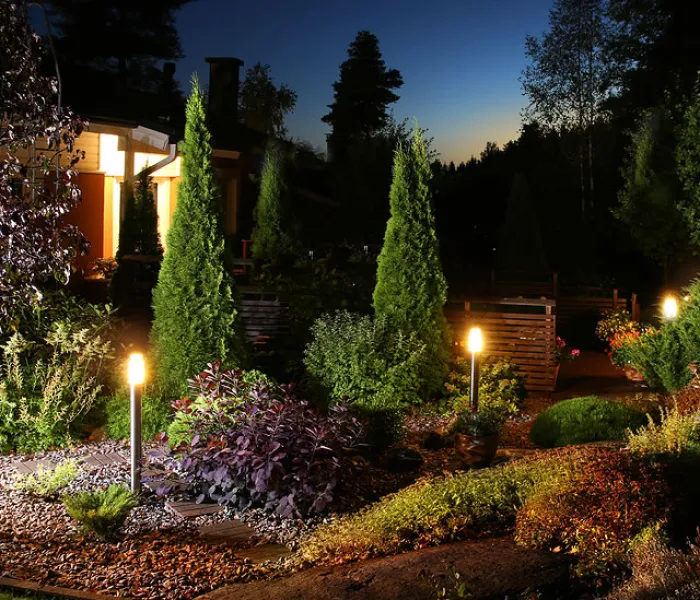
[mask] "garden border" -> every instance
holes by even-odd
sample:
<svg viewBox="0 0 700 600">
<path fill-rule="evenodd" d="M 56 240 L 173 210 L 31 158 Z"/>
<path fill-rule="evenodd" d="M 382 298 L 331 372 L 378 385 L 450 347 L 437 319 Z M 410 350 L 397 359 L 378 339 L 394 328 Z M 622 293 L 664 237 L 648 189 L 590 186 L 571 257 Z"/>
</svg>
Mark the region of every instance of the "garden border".
<svg viewBox="0 0 700 600">
<path fill-rule="evenodd" d="M 77 600 L 127 600 L 127 597 L 118 597 L 99 594 L 82 590 L 77 590 L 41 584 L 28 580 L 0 577 L 0 589 L 5 588 L 18 591 L 27 592 L 31 592 L 42 595 L 55 596 Z"/>
</svg>

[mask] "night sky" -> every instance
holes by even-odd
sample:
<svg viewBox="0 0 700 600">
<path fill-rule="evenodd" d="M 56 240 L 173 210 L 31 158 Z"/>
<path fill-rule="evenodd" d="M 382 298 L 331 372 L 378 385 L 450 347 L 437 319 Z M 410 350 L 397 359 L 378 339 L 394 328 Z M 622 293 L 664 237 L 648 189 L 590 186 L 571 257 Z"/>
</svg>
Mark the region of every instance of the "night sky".
<svg viewBox="0 0 700 600">
<path fill-rule="evenodd" d="M 337 79 L 339 66 L 347 56 L 347 47 L 359 30 L 366 29 L 378 36 L 387 67 L 400 69 L 405 81 L 393 110 L 397 119 L 414 118 L 433 136 L 442 160 L 459 162 L 479 153 L 488 141 L 505 142 L 518 136 L 521 109 L 525 103 L 518 78 L 525 63 L 524 42 L 526 34 L 539 35 L 546 30 L 552 0 L 456 0 L 444 1 L 406 0 L 356 0 L 352 1 L 274 0 L 235 2 L 229 0 L 197 0 L 178 12 L 178 28 L 186 58 L 178 63 L 177 76 L 185 88 L 192 71 L 199 71 L 203 84 L 209 80 L 205 56 L 236 56 L 245 62 L 244 69 L 259 61 L 270 64 L 276 84 L 285 83 L 298 93 L 297 108 L 286 120 L 291 135 L 325 150 L 326 125 L 320 121 L 332 99 L 332 83 Z"/>
</svg>

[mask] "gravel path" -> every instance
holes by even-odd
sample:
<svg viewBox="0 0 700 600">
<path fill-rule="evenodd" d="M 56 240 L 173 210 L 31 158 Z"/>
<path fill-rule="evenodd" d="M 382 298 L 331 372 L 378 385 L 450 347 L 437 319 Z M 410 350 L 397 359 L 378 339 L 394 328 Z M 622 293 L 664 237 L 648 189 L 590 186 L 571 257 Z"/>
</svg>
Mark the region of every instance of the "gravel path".
<svg viewBox="0 0 700 600">
<path fill-rule="evenodd" d="M 166 508 L 163 500 L 146 494 L 130 515 L 117 542 L 111 543 L 82 539 L 75 524 L 67 515 L 61 503 L 43 500 L 13 489 L 16 474 L 12 465 L 17 460 L 43 459 L 58 463 L 68 459 L 82 459 L 92 454 L 117 452 L 128 458 L 129 449 L 125 443 L 108 441 L 26 456 L 0 456 L 0 576 L 30 579 L 41 583 L 137 598 L 187 599 L 215 589 L 227 583 L 249 581 L 280 568 L 280 565 L 255 566 L 237 557 L 235 547 L 214 544 L 203 541 L 195 529 L 230 518 L 226 513 L 183 519 Z M 125 463 L 102 468 L 80 468 L 79 475 L 65 491 L 94 490 L 115 483 L 130 485 L 129 464 Z M 269 523 L 261 532 L 277 539 L 291 537 L 297 533 L 293 524 L 281 535 L 275 535 L 277 524 Z M 266 522 L 259 516 L 262 525 Z"/>
</svg>

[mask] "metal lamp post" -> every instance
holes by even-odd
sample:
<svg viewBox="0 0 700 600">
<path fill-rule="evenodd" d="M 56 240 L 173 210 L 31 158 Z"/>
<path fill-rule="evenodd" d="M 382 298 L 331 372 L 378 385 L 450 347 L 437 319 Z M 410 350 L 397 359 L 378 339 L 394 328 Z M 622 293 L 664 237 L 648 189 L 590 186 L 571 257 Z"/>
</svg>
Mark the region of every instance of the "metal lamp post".
<svg viewBox="0 0 700 600">
<path fill-rule="evenodd" d="M 470 399 L 471 411 L 474 413 L 478 412 L 479 367 L 479 359 L 478 355 L 483 349 L 483 336 L 480 328 L 476 327 L 470 329 L 468 336 L 467 345 L 468 349 L 471 354 L 471 370 Z"/>
<path fill-rule="evenodd" d="M 128 382 L 130 386 L 130 430 L 131 452 L 131 491 L 136 494 L 141 491 L 141 470 L 142 448 L 142 389 L 145 377 L 145 366 L 143 354 L 135 353 L 130 355 L 128 363 Z"/>
<path fill-rule="evenodd" d="M 664 300 L 663 309 L 663 316 L 667 321 L 671 321 L 675 319 L 678 315 L 678 303 L 675 297 L 669 296 Z"/>
</svg>

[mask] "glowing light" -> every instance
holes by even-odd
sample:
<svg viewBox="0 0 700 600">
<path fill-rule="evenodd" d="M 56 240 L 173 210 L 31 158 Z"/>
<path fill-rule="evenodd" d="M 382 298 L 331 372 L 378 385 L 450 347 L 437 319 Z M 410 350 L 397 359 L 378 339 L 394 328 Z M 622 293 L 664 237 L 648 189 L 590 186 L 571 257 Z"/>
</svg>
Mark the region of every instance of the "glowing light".
<svg viewBox="0 0 700 600">
<path fill-rule="evenodd" d="M 132 385 L 139 385 L 144 383 L 145 377 L 145 364 L 143 355 L 139 353 L 135 353 L 130 355 L 128 363 L 128 383 Z"/>
<path fill-rule="evenodd" d="M 671 320 L 676 318 L 678 314 L 678 303 L 676 299 L 672 297 L 667 297 L 664 302 L 663 307 L 663 315 L 665 319 Z"/>
<path fill-rule="evenodd" d="M 117 135 L 105 134 L 100 134 L 99 165 L 99 170 L 108 176 L 120 177 L 124 177 L 125 155 L 124 151 L 118 150 L 119 142 L 119 138 Z"/>
<path fill-rule="evenodd" d="M 469 330 L 467 345 L 470 352 L 475 353 L 483 351 L 483 337 L 481 329 L 477 327 L 475 327 Z"/>
</svg>

